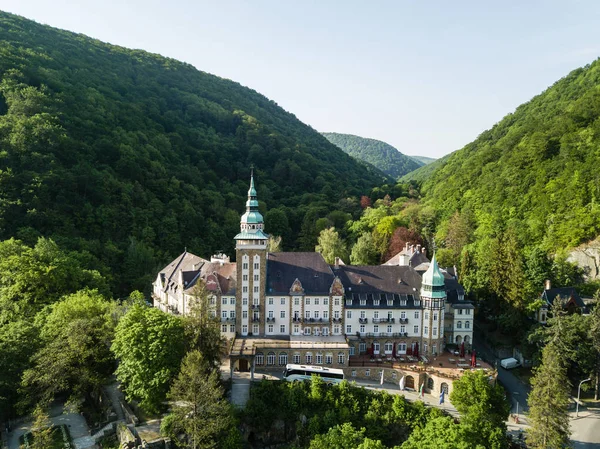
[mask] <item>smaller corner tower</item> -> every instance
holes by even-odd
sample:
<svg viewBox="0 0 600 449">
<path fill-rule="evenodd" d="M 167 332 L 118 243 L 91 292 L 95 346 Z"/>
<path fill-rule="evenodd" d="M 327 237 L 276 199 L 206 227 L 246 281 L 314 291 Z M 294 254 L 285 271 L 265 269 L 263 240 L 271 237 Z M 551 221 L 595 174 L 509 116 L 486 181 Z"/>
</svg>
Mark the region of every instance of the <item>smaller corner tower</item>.
<svg viewBox="0 0 600 449">
<path fill-rule="evenodd" d="M 420 294 L 423 305 L 422 342 L 423 354 L 430 355 L 435 355 L 439 354 L 443 351 L 444 347 L 443 343 L 444 309 L 446 299 L 445 278 L 439 267 L 434 253 L 428 270 L 423 274 Z"/>
</svg>

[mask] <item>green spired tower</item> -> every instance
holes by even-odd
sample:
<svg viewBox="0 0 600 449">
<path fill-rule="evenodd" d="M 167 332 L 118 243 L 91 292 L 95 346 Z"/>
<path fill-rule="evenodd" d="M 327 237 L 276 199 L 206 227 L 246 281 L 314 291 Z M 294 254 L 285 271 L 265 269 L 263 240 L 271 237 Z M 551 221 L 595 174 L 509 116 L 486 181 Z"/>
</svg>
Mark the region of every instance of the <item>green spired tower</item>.
<svg viewBox="0 0 600 449">
<path fill-rule="evenodd" d="M 235 236 L 236 246 L 236 259 L 237 281 L 238 288 L 236 292 L 236 331 L 243 336 L 255 336 L 264 335 L 265 317 L 265 295 L 267 248 L 268 235 L 264 233 L 264 220 L 258 209 L 257 193 L 254 184 L 254 177 L 252 171 L 246 206 L 246 211 L 242 216 L 240 222 L 240 232 Z"/>
<path fill-rule="evenodd" d="M 434 253 L 429 267 L 422 277 L 422 284 L 420 293 L 424 308 L 423 313 L 422 333 L 423 351 L 423 355 L 436 355 L 442 353 L 443 349 L 443 342 L 444 308 L 446 299 L 445 278 L 439 267 Z"/>
</svg>

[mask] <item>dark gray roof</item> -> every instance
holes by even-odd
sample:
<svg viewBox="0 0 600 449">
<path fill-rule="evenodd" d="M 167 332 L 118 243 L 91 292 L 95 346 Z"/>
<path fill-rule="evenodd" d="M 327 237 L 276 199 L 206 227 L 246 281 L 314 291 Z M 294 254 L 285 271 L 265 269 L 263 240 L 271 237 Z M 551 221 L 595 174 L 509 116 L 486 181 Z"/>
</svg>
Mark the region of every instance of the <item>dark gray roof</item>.
<svg viewBox="0 0 600 449">
<path fill-rule="evenodd" d="M 563 287 L 561 288 L 554 288 L 548 289 L 543 291 L 542 295 L 542 299 L 546 301 L 548 305 L 552 305 L 555 299 L 559 296 L 573 302 L 576 306 L 585 309 L 585 304 L 577 292 L 574 287 Z"/>
<path fill-rule="evenodd" d="M 458 303 L 465 303 L 465 301 L 459 301 L 459 295 L 462 295 L 464 298 L 465 293 L 464 289 L 460 283 L 452 276 L 445 272 L 445 282 L 444 280 L 447 297 L 447 301 L 454 305 Z"/>
<path fill-rule="evenodd" d="M 298 279 L 307 295 L 316 294 L 329 294 L 334 278 L 331 268 L 325 261 L 321 254 L 316 252 L 279 252 L 268 254 L 267 267 L 267 275 L 266 294 L 289 294 L 290 289 L 295 280 Z"/>
</svg>

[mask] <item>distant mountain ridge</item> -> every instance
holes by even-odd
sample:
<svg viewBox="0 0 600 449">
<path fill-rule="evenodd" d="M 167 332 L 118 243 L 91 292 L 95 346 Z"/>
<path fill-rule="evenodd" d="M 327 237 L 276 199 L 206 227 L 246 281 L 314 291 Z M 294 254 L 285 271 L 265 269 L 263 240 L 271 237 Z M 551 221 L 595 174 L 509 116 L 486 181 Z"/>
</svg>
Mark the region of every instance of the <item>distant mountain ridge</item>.
<svg viewBox="0 0 600 449">
<path fill-rule="evenodd" d="M 437 160 L 436 158 L 432 158 L 423 156 L 414 156 L 410 155 L 407 157 L 409 157 L 424 165 L 428 165 L 428 164 L 432 163 Z"/>
<path fill-rule="evenodd" d="M 359 160 L 369 163 L 391 177 L 398 179 L 404 175 L 419 168 L 423 163 L 403 154 L 392 146 L 384 142 L 378 140 L 347 134 L 323 132 L 322 135 L 335 145 L 351 156 Z"/>
</svg>

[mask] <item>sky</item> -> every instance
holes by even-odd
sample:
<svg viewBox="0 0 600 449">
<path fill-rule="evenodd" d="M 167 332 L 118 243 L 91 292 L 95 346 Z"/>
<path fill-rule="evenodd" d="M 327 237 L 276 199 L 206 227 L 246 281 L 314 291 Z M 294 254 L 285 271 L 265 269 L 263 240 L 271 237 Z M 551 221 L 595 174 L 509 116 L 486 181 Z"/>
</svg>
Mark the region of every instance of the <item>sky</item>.
<svg viewBox="0 0 600 449">
<path fill-rule="evenodd" d="M 509 0 L 497 1 L 364 1 L 342 0 L 299 1 L 114 0 L 0 0 L 0 8 L 55 27 L 82 33 L 113 44 L 149 51 L 190 63 L 200 70 L 236 81 L 265 95 L 318 131 L 347 133 L 382 140 L 394 146 L 403 153 L 437 158 L 461 148 L 515 109 L 576 68 L 590 63 L 600 56 L 600 1 Z"/>
</svg>

